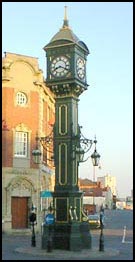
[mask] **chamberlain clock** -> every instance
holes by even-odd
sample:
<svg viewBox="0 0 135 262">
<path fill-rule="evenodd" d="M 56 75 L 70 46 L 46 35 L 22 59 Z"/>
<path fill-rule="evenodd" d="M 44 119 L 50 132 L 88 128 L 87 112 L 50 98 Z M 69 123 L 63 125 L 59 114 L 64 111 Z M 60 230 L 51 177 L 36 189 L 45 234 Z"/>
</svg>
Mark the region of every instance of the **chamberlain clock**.
<svg viewBox="0 0 135 262">
<path fill-rule="evenodd" d="M 85 75 L 85 60 L 79 57 L 76 62 L 76 66 L 77 74 L 80 79 L 84 79 Z"/>
<path fill-rule="evenodd" d="M 68 58 L 66 56 L 62 55 L 57 57 L 56 57 L 52 60 L 51 64 L 50 69 L 51 74 L 56 77 L 62 77 L 66 75 L 69 71 L 70 67 L 70 63 Z"/>
</svg>

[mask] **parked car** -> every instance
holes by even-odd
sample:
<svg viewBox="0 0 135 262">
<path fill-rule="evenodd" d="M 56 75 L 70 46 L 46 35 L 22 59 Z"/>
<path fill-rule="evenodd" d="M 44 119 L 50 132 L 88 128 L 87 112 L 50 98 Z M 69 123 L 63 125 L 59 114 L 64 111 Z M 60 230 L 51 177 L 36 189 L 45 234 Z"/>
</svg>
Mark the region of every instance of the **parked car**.
<svg viewBox="0 0 135 262">
<path fill-rule="evenodd" d="M 96 214 L 92 214 L 88 215 L 88 221 L 90 225 L 91 230 L 92 229 L 96 229 L 100 228 L 100 215 Z"/>
</svg>

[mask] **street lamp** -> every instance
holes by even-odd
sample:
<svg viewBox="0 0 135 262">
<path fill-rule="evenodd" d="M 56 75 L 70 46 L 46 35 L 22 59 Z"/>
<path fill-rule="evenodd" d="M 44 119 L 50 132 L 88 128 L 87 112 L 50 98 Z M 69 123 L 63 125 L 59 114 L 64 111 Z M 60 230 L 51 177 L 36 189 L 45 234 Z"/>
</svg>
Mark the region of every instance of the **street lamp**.
<svg viewBox="0 0 135 262">
<path fill-rule="evenodd" d="M 39 137 L 37 132 L 36 134 L 36 138 L 35 136 L 36 144 L 36 150 L 35 148 L 32 152 L 33 160 L 34 163 L 39 164 L 41 163 L 41 156 L 42 154 L 40 149 L 39 148 L 38 143 L 40 142 L 41 145 L 45 151 L 50 153 L 53 154 L 53 150 L 52 152 L 48 147 L 53 144 L 53 129 L 50 134 L 48 136 L 40 137 Z M 53 161 L 53 155 L 50 159 L 46 158 L 48 159 L 46 160 Z"/>
<path fill-rule="evenodd" d="M 40 165 L 41 161 L 41 157 L 42 153 L 41 152 L 39 148 L 38 150 L 38 145 L 36 142 L 36 150 L 35 148 L 32 152 L 33 162 Z M 39 182 L 37 182 L 41 185 L 39 185 L 40 189 L 40 192 L 42 190 L 41 179 L 41 169 L 39 166 Z M 42 212 L 42 197 L 40 200 L 40 209 Z"/>
<path fill-rule="evenodd" d="M 94 186 L 95 179 L 95 167 L 98 166 L 99 166 L 100 156 L 98 152 L 97 154 L 96 146 L 96 142 L 97 144 L 96 136 L 95 139 L 93 142 L 95 144 L 95 148 L 93 154 L 91 156 L 93 167 L 93 185 Z M 94 190 L 93 191 L 93 207 L 95 213 L 95 201 L 94 194 Z M 92 188 L 95 189 L 93 188 L 95 187 Z"/>
<path fill-rule="evenodd" d="M 36 134 L 36 138 L 35 136 L 36 143 L 36 147 L 32 152 L 33 161 L 35 164 L 39 164 L 39 173 L 40 195 L 39 193 L 40 197 L 40 209 L 42 212 L 42 184 L 41 175 L 42 171 L 41 160 L 42 153 L 40 149 L 39 142 L 43 148 L 43 150 L 44 148 L 46 153 L 48 152 L 52 154 L 54 153 L 51 151 L 50 151 L 49 147 L 52 146 L 53 138 L 53 131 L 51 131 L 51 133 L 47 136 L 43 137 L 39 137 L 37 132 Z M 53 161 L 53 157 L 49 158 L 51 159 L 46 158 L 46 160 Z M 49 191 L 49 182 L 47 182 L 47 185 Z"/>
<path fill-rule="evenodd" d="M 34 207 L 32 203 L 31 213 L 29 219 L 30 219 L 30 223 L 32 227 L 32 235 L 31 242 L 31 246 L 35 247 L 36 245 L 35 229 L 34 227 L 37 223 L 36 218 L 36 208 L 35 205 Z"/>
<path fill-rule="evenodd" d="M 85 160 L 84 157 L 84 155 L 91 149 L 93 142 L 92 140 L 85 138 L 81 131 L 82 126 L 79 126 L 78 124 L 78 134 L 76 135 L 72 135 L 71 139 L 72 147 L 72 151 L 71 153 L 73 157 L 72 160 L 75 160 L 76 157 L 77 159 L 78 164 L 82 162 L 86 162 L 87 161 L 89 157 L 88 156 Z"/>
</svg>

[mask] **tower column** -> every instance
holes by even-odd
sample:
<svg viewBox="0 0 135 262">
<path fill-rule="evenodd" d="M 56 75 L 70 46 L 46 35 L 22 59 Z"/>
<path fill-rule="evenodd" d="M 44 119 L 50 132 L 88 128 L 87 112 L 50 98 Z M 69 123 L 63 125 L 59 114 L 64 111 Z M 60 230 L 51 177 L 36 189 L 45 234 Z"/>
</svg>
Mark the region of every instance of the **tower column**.
<svg viewBox="0 0 135 262">
<path fill-rule="evenodd" d="M 81 41 L 78 38 L 71 30 L 68 23 L 66 7 L 65 8 L 65 12 L 63 25 L 59 32 L 58 32 L 44 48 L 47 58 L 47 75 L 46 84 L 54 94 L 55 100 L 55 115 L 54 138 L 54 151 L 55 173 L 55 186 L 53 194 L 53 204 L 55 216 L 54 234 L 53 243 L 55 248 L 71 250 L 79 250 L 82 248 L 90 248 L 91 245 L 90 240 L 89 224 L 82 221 L 82 216 L 83 208 L 82 204 L 83 196 L 83 192 L 79 190 L 78 183 L 78 169 L 80 158 L 79 159 L 80 137 L 80 129 L 78 123 L 78 103 L 80 94 L 87 89 L 86 74 L 86 62 L 89 51 L 86 45 Z M 87 241 L 84 247 L 84 230 Z"/>
</svg>

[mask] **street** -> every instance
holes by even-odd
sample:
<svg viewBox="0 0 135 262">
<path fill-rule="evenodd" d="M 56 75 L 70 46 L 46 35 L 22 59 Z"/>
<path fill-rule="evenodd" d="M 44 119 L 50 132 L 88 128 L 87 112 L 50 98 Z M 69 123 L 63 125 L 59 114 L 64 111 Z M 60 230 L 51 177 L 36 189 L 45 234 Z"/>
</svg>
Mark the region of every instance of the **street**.
<svg viewBox="0 0 135 262">
<path fill-rule="evenodd" d="M 40 234 L 36 234 L 36 247 L 31 247 L 31 234 L 27 235 L 8 235 L 3 233 L 2 238 L 2 260 L 133 260 L 133 211 L 129 210 L 105 210 L 105 226 L 103 231 L 104 237 L 104 252 L 97 252 L 97 255 L 89 250 L 89 257 L 82 259 L 77 251 L 76 256 L 72 256 L 72 252 L 68 251 L 68 254 L 71 254 L 70 258 L 66 256 L 66 251 L 62 258 L 62 253 L 60 250 L 61 258 L 56 256 L 54 259 L 55 250 L 52 251 L 51 255 L 44 253 L 47 255 L 43 255 L 41 251 L 41 238 Z M 92 242 L 92 250 L 99 248 L 99 244 L 100 230 L 91 230 Z M 119 251 L 116 255 L 112 255 L 106 250 Z M 25 249 L 30 252 L 17 252 L 17 248 L 25 250 Z M 124 232 L 124 228 L 126 229 Z M 39 254 L 38 252 L 39 249 Z"/>
<path fill-rule="evenodd" d="M 133 260 L 133 211 L 129 210 L 105 210 L 105 220 L 104 239 L 104 249 L 111 248 L 117 249 L 121 252 L 120 253 L 119 255 L 112 258 L 104 258 L 104 260 Z M 99 229 L 96 233 L 94 230 L 93 241 L 94 247 L 99 240 L 99 233 L 100 235 Z M 124 228 L 126 225 L 126 235 L 123 243 Z"/>
</svg>

